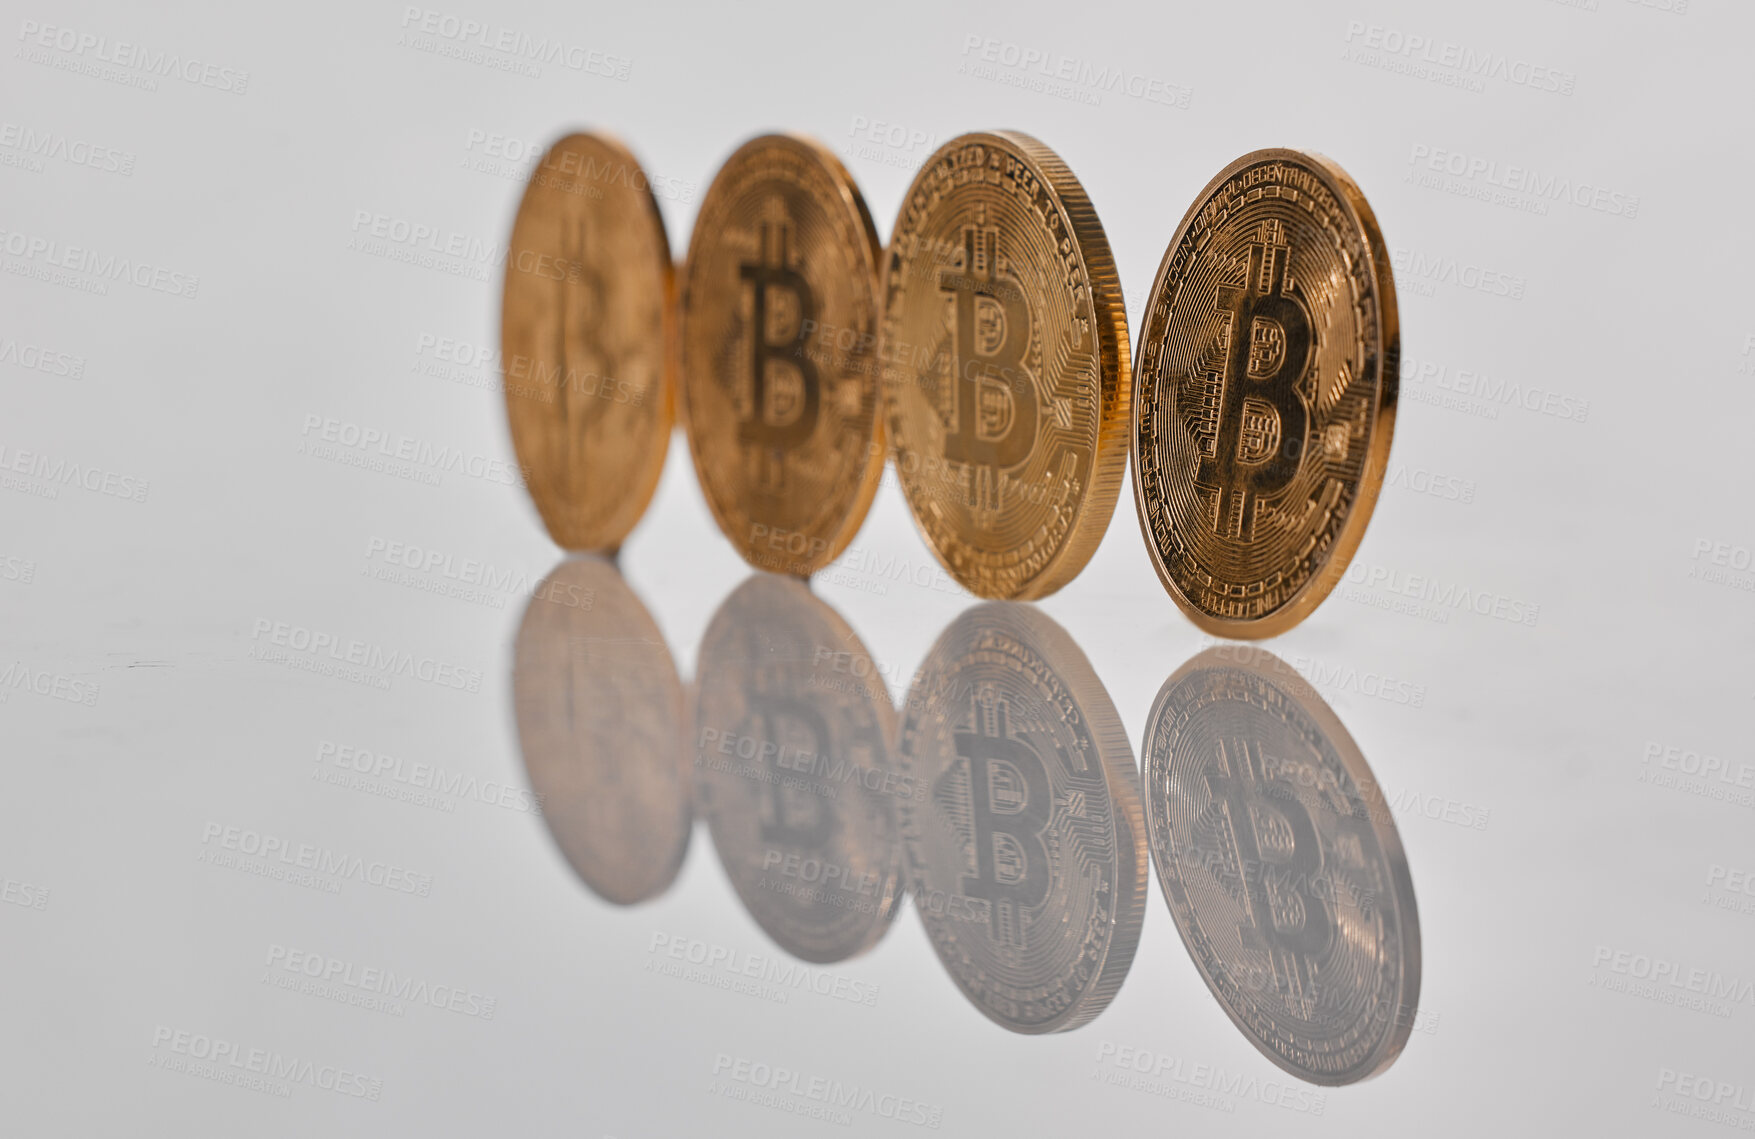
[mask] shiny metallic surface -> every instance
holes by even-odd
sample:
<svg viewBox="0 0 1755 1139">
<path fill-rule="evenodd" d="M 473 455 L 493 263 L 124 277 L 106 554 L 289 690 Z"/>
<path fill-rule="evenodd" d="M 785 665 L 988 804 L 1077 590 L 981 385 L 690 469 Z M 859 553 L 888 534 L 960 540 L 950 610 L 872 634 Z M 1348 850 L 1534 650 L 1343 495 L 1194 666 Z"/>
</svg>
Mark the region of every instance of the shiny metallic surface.
<svg viewBox="0 0 1755 1139">
<path fill-rule="evenodd" d="M 1411 876 L 1387 798 L 1351 737 L 1323 699 L 1291 665 L 1260 648 L 1232 645 L 1211 648 L 1180 667 L 1161 687 L 1145 731 L 1143 784 L 1153 860 L 1177 930 L 1211 992 L 1248 1040 L 1283 1069 L 1315 1085 L 1348 1085 L 1381 1073 L 1400 1056 L 1418 1016 L 1421 968 L 1420 928 Z"/>
<path fill-rule="evenodd" d="M 991 603 L 968 610 L 940 635 L 908 691 L 902 723 L 899 765 L 914 792 L 899 801 L 913 899 L 939 958 L 965 996 L 987 1017 L 1014 1033 L 1043 1033 L 1075 1029 L 1095 1018 L 1113 999 L 1132 963 L 1144 914 L 1147 856 L 1133 758 L 1117 711 L 1076 643 L 1046 615 L 1025 604 Z"/>
<path fill-rule="evenodd" d="M 1085 190 L 1059 155 L 1021 131 L 973 132 L 948 141 L 923 164 L 906 194 L 885 257 L 880 355 L 887 413 L 898 477 L 921 535 L 951 576 L 977 596 L 1021 601 L 1050 595 L 1075 577 L 1089 560 L 1109 524 L 1125 467 L 1131 385 L 1126 312 L 1109 244 Z"/>
<path fill-rule="evenodd" d="M 1195 198 L 1163 257 L 1147 308 L 1139 343 L 1132 457 L 1136 507 L 1148 550 L 1165 588 L 1196 624 L 1211 634 L 1248 638 L 1278 635 L 1308 616 L 1340 579 L 1364 534 L 1387 469 L 1400 369 L 1399 323 L 1389 253 L 1364 195 L 1338 165 L 1317 155 L 1280 149 L 1251 152 L 1229 165 Z"/>
<path fill-rule="evenodd" d="M 607 135 L 579 133 L 557 140 L 539 159 L 528 179 L 508 244 L 502 301 L 500 357 L 507 419 L 525 484 L 552 538 L 566 550 L 614 551 L 646 510 L 662 470 L 674 416 L 672 355 L 674 283 L 670 251 L 656 197 L 637 161 L 624 145 Z"/>
<path fill-rule="evenodd" d="M 704 195 L 691 238 L 681 294 L 681 368 L 684 423 L 700 484 L 721 530 L 747 561 L 758 569 L 807 576 L 839 556 L 859 530 L 875 494 L 885 455 L 875 362 L 876 282 L 879 243 L 873 223 L 854 179 L 831 150 L 810 138 L 769 134 L 746 142 L 727 160 Z"/>
</svg>

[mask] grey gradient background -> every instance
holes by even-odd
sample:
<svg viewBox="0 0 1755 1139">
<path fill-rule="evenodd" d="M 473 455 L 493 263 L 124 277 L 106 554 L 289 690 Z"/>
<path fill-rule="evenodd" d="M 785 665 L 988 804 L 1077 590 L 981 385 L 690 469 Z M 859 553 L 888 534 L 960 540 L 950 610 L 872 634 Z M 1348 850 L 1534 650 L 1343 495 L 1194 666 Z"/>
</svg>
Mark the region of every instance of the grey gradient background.
<svg viewBox="0 0 1755 1139">
<path fill-rule="evenodd" d="M 1727 1082 L 1755 1104 L 1755 996 L 1727 1000 L 1725 1017 L 1610 990 L 1602 949 L 1755 981 L 1755 897 L 1721 910 L 1706 887 L 1712 865 L 1755 873 L 1751 806 L 1642 780 L 1653 743 L 1750 765 L 1755 603 L 1747 447 L 1755 353 L 1747 198 L 1750 8 L 1731 0 L 1590 3 L 1151 5 L 470 4 L 433 7 L 5 4 L 0 126 L 0 670 L 51 678 L 49 696 L 0 681 L 0 1062 L 9 1135 L 806 1135 L 824 1126 L 707 1092 L 721 1052 L 936 1104 L 951 1135 L 1142 1129 L 1210 1134 L 1722 1134 L 1730 1127 L 1665 1111 L 1665 1069 Z M 1367 192 L 1397 259 L 1406 373 L 1391 474 L 1353 572 L 1415 574 L 1536 608 L 1535 623 L 1395 611 L 1385 590 L 1354 580 L 1270 649 L 1318 677 L 1351 668 L 1420 686 L 1417 708 L 1330 686 L 1323 691 L 1386 786 L 1413 796 L 1398 822 L 1416 886 L 1424 945 L 1423 1028 L 1386 1075 L 1325 1094 L 1320 1116 L 1233 1093 L 1225 1111 L 1094 1080 L 1106 1042 L 1284 1084 L 1208 996 L 1153 883 L 1136 964 L 1111 1009 L 1058 1039 L 1008 1036 L 963 1002 L 908 911 L 873 953 L 832 970 L 881 987 L 872 1008 L 804 995 L 773 1004 L 647 973 L 655 932 L 775 953 L 738 904 L 700 827 L 676 889 L 642 908 L 614 909 L 577 883 L 534 815 L 465 800 L 449 814 L 313 780 L 324 740 L 522 785 L 509 701 L 510 646 L 526 597 L 465 600 L 371 578 L 373 541 L 404 542 L 540 577 L 558 557 L 519 488 L 448 472 L 435 487 L 301 454 L 307 417 L 330 418 L 510 462 L 498 392 L 434 374 L 430 339 L 496 344 L 500 245 L 519 193 L 515 164 L 494 165 L 492 136 L 539 144 L 577 125 L 617 131 L 670 192 L 661 204 L 678 254 L 711 173 L 741 139 L 768 128 L 812 132 L 845 155 L 886 238 L 908 178 L 935 144 L 971 128 L 1022 128 L 1061 152 L 1100 210 L 1136 322 L 1161 254 L 1190 199 L 1227 161 L 1262 145 L 1307 146 L 1339 160 Z M 1156 583 L 1126 489 L 1104 543 L 1084 574 L 1042 606 L 1082 644 L 1138 745 L 1157 686 L 1204 643 Z M 967 595 L 910 583 L 932 561 L 889 477 L 852 553 L 818 585 L 901 688 Z M 622 560 L 687 675 L 710 614 L 746 573 L 705 510 L 678 434 L 658 494 Z M 273 944 L 386 967 L 495 998 L 492 1020 L 419 1006 L 399 1018 L 264 985 Z M 429 898 L 348 883 L 332 895 L 200 863 L 206 824 L 249 828 L 430 874 Z M 252 660 L 259 621 L 299 624 L 480 671 L 479 694 L 398 678 L 387 691 Z M 161 1025 L 348 1068 L 382 1081 L 375 1103 L 298 1084 L 283 1098 L 161 1070 Z M 428 11 L 603 54 L 615 76 L 549 62 L 533 78 L 408 42 Z M 1029 72 L 982 59 L 987 40 L 1156 81 L 1174 104 L 1081 86 L 1097 102 L 1029 88 Z M 248 74 L 241 93 L 108 64 L 28 35 L 42 24 Z M 50 241 L 199 279 L 193 298 L 109 280 L 105 294 L 40 279 Z M 1443 180 L 1423 162 L 1443 150 L 1605 191 L 1611 210 Z M 353 248 L 360 212 L 424 226 L 477 252 L 420 266 Z M 1565 77 L 1570 94 L 1428 64 L 1371 47 L 1387 34 Z M 46 498 L 15 472 L 22 451 L 148 485 L 143 502 L 59 483 Z M 1491 400 L 1446 407 L 1438 371 L 1534 390 L 1538 410 Z M 124 173 L 30 152 L 25 135 L 130 156 Z M 846 1133 L 909 1134 L 919 1129 L 858 1113 Z M 1520 284 L 1516 300 L 1463 286 L 1485 272 Z M 1583 420 L 1539 411 L 1546 394 L 1589 409 Z M 1481 828 L 1444 822 L 1446 804 L 1467 806 Z"/>
</svg>

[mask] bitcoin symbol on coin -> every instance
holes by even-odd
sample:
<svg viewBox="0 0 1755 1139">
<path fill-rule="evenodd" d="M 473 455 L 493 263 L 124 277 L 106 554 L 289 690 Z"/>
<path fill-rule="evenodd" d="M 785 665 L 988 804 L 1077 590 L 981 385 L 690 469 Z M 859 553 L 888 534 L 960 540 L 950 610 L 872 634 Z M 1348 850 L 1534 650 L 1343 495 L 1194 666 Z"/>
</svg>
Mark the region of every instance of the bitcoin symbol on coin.
<svg viewBox="0 0 1755 1139">
<path fill-rule="evenodd" d="M 1310 412 L 1299 387 L 1312 352 L 1312 326 L 1307 306 L 1286 280 L 1289 246 L 1278 238 L 1278 227 L 1270 222 L 1260 240 L 1249 245 L 1246 277 L 1241 285 L 1221 284 L 1216 289 L 1215 308 L 1231 320 L 1224 371 L 1211 379 L 1222 387 L 1214 453 L 1202 457 L 1197 481 L 1219 487 L 1214 529 L 1218 534 L 1248 538 L 1255 528 L 1251 508 L 1262 496 L 1282 490 L 1298 472 L 1308 432 Z"/>
<path fill-rule="evenodd" d="M 822 712 L 804 701 L 771 692 L 752 694 L 752 717 L 760 725 L 754 736 L 770 745 L 767 754 L 768 811 L 760 823 L 763 841 L 807 848 L 820 847 L 834 837 L 837 821 L 824 802 L 821 778 L 799 776 L 799 783 L 791 782 L 782 763 L 787 738 L 796 738 L 798 733 L 786 731 L 792 725 L 810 739 L 809 749 L 791 749 L 795 758 L 801 750 L 813 760 L 832 737 Z"/>
<path fill-rule="evenodd" d="M 1228 643 L 1190 660 L 1164 683 L 1148 717 L 1142 765 L 1147 827 L 1160 884 L 1182 942 L 1213 996 L 1249 1042 L 1285 1070 L 1309 1082 L 1335 1087 L 1366 1079 L 1391 1065 L 1408 1041 L 1419 999 L 1421 964 L 1417 907 L 1403 849 L 1380 785 L 1334 712 L 1290 665 L 1269 653 Z"/>
<path fill-rule="evenodd" d="M 976 872 L 962 878 L 963 893 L 989 902 L 990 924 L 994 937 L 1021 948 L 1023 944 L 1021 911 L 1041 905 L 1049 892 L 1046 871 L 1048 853 L 1042 836 L 1048 822 L 1049 792 L 1047 770 L 1033 746 L 1010 735 L 1008 704 L 987 694 L 987 699 L 974 701 L 974 721 L 970 729 L 953 734 L 957 756 L 967 765 L 973 818 Z"/>
<path fill-rule="evenodd" d="M 651 186 L 626 148 L 602 136 L 574 134 L 550 146 L 525 188 L 504 254 L 500 349 L 494 379 L 504 396 L 508 425 L 524 484 L 553 540 L 571 550 L 616 550 L 642 514 L 658 482 L 674 420 L 671 308 L 673 261 Z M 588 170 L 629 171 L 628 179 L 596 185 Z"/>
<path fill-rule="evenodd" d="M 1125 309 L 1108 243 L 1086 194 L 1061 159 L 1035 139 L 1013 132 L 976 132 L 947 142 L 918 171 L 896 223 L 887 257 L 879 351 L 897 476 L 921 534 L 949 574 L 979 596 L 1020 600 L 1044 597 L 1070 581 L 1087 562 L 1110 519 L 1127 451 L 1122 435 L 1131 393 Z"/>
<path fill-rule="evenodd" d="M 878 238 L 854 181 L 834 153 L 818 143 L 791 135 L 765 135 L 741 145 L 714 177 L 695 220 L 680 303 L 681 412 L 701 490 L 720 529 L 749 563 L 766 571 L 806 576 L 827 566 L 848 546 L 872 503 L 888 451 L 880 418 L 876 347 Z"/>
<path fill-rule="evenodd" d="M 1329 951 L 1335 927 L 1326 903 L 1312 894 L 1310 883 L 1321 880 L 1322 851 L 1312 817 L 1288 783 L 1258 779 L 1260 768 L 1259 742 L 1234 739 L 1215 743 L 1216 764 L 1204 774 L 1208 792 L 1227 817 L 1236 861 L 1240 868 L 1250 921 L 1237 926 L 1242 947 L 1265 955 L 1270 963 L 1273 991 L 1297 1002 L 1310 999 L 1315 961 Z"/>
<path fill-rule="evenodd" d="M 1132 472 L 1138 518 L 1158 577 L 1176 603 L 1207 633 L 1236 638 L 1277 636 L 1308 616 L 1341 579 L 1371 516 L 1387 463 L 1397 402 L 1399 327 L 1389 254 L 1368 203 L 1345 172 L 1325 158 L 1292 150 L 1265 150 L 1243 156 L 1220 173 L 1191 205 L 1162 260 L 1147 306 L 1138 366 L 1141 393 L 1133 423 Z"/>
<path fill-rule="evenodd" d="M 1087 661 L 1066 632 L 1033 607 L 996 602 L 969 610 L 942 633 L 910 686 L 898 755 L 900 773 L 929 793 L 898 799 L 898 812 L 916 907 L 937 955 L 959 988 L 986 1015 L 1011 1031 L 1034 1033 L 1066 1030 L 1087 1022 L 1109 1004 L 1131 962 L 1143 915 L 1147 868 L 1135 770 L 1124 727 Z"/>
<path fill-rule="evenodd" d="M 560 254 L 563 270 L 557 280 L 557 311 L 555 355 L 558 365 L 552 378 L 555 385 L 554 397 L 562 411 L 557 427 L 561 435 L 561 446 L 568 450 L 578 431 L 575 422 L 589 410 L 589 404 L 575 408 L 569 396 L 576 389 L 588 386 L 581 382 L 596 370 L 596 357 L 600 351 L 603 316 L 603 282 L 595 264 L 586 254 L 595 243 L 587 232 L 591 214 L 561 222 Z M 550 378 L 539 373 L 538 379 Z"/>
<path fill-rule="evenodd" d="M 955 297 L 956 428 L 945 436 L 944 455 L 951 461 L 996 468 L 1013 467 L 1027 460 L 1035 444 L 1038 414 L 1037 396 L 1022 364 L 1031 340 L 1030 312 L 1020 287 L 1009 275 L 1002 275 L 997 262 L 998 229 L 969 227 L 964 229 L 964 267 L 940 272 L 939 289 Z"/>
<path fill-rule="evenodd" d="M 830 667 L 831 659 L 871 659 L 857 637 L 836 612 L 795 579 L 757 573 L 736 590 L 716 612 L 698 652 L 695 723 L 697 795 L 719 858 L 739 898 L 754 920 L 786 951 L 809 962 L 838 961 L 867 949 L 888 930 L 902 895 L 902 850 L 896 827 L 892 756 L 895 710 L 876 670 L 857 678 Z"/>
<path fill-rule="evenodd" d="M 817 424 L 820 399 L 819 380 L 815 366 L 801 348 L 814 319 L 813 293 L 806 277 L 788 262 L 791 226 L 783 221 L 763 222 L 760 228 L 761 261 L 740 265 L 741 279 L 753 286 L 753 332 L 751 338 L 751 412 L 738 426 L 741 441 L 773 451 L 804 444 Z M 781 291 L 786 300 L 770 296 L 773 290 Z M 774 336 L 776 325 L 783 331 Z"/>
</svg>

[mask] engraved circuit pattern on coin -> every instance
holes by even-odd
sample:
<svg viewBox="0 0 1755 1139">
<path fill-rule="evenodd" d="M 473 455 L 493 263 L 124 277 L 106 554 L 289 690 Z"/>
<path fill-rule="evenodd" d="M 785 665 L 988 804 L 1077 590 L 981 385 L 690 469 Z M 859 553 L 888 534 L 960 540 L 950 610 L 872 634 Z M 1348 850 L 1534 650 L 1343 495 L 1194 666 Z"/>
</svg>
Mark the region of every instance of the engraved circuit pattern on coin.
<svg viewBox="0 0 1755 1139">
<path fill-rule="evenodd" d="M 771 134 L 748 141 L 729 158 L 708 189 L 695 222 L 682 288 L 682 412 L 700 484 L 717 523 L 744 558 L 757 568 L 805 576 L 831 562 L 857 534 L 876 492 L 885 456 L 875 363 L 879 245 L 874 224 L 852 177 L 833 154 L 812 140 Z"/>
<path fill-rule="evenodd" d="M 750 915 L 786 952 L 816 964 L 841 960 L 872 948 L 890 927 L 901 896 L 901 850 L 896 831 L 895 804 L 912 792 L 894 766 L 895 712 L 886 688 L 858 636 L 836 612 L 795 579 L 757 573 L 723 602 L 705 634 L 698 657 L 694 758 L 698 798 L 726 873 Z"/>
<path fill-rule="evenodd" d="M 1387 465 L 1397 396 L 1399 341 L 1396 301 L 1388 254 L 1368 203 L 1346 173 L 1326 158 L 1291 150 L 1257 150 L 1232 163 L 1199 194 L 1167 249 L 1150 296 L 1139 342 L 1132 461 L 1137 512 L 1154 565 L 1169 594 L 1202 630 L 1229 637 L 1269 637 L 1292 627 L 1317 607 L 1345 571 L 1369 521 Z"/>
<path fill-rule="evenodd" d="M 674 881 L 686 854 L 693 817 L 692 782 L 688 758 L 683 687 L 659 628 L 612 562 L 593 555 L 562 561 L 533 591 L 517 636 L 512 680 L 517 726 L 525 767 L 544 819 L 558 847 L 581 879 L 603 898 L 621 905 L 657 897 Z"/>
<path fill-rule="evenodd" d="M 956 580 L 979 596 L 1014 600 L 1044 597 L 1069 582 L 1090 559 L 1112 516 L 1126 462 L 1130 369 L 1126 316 L 1115 267 L 1100 222 L 1084 190 L 1061 159 L 1037 140 L 1016 132 L 975 133 L 954 138 L 929 158 L 908 189 L 885 260 L 881 343 L 886 411 L 900 485 L 928 545 Z"/>
<path fill-rule="evenodd" d="M 911 686 L 902 724 L 898 763 L 924 795 L 901 802 L 901 821 L 911 889 L 934 949 L 960 989 L 981 1012 L 1011 1032 L 1042 1033 L 1073 1029 L 1090 1021 L 1110 1003 L 1131 965 L 1143 918 L 1148 860 L 1133 757 L 1120 718 L 1084 656 L 1064 630 L 1031 606 L 990 602 L 967 611 L 940 636 Z"/>
<path fill-rule="evenodd" d="M 1390 1067 L 1406 1044 L 1416 1016 L 1421 968 L 1419 924 L 1411 878 L 1388 803 L 1353 740 L 1316 692 L 1284 660 L 1251 646 L 1229 645 L 1207 650 L 1166 680 L 1151 710 L 1144 745 L 1145 811 L 1154 863 L 1176 926 L 1211 992 L 1249 1041 L 1284 1070 L 1313 1083 L 1338 1086 L 1366 1079 Z"/>
<path fill-rule="evenodd" d="M 657 203 L 639 163 L 619 142 L 598 134 L 573 134 L 554 143 L 533 170 L 512 228 L 503 294 L 500 362 L 510 434 L 534 504 L 555 543 L 569 550 L 613 551 L 638 521 L 657 486 L 674 420 L 672 347 L 674 268 Z"/>
</svg>

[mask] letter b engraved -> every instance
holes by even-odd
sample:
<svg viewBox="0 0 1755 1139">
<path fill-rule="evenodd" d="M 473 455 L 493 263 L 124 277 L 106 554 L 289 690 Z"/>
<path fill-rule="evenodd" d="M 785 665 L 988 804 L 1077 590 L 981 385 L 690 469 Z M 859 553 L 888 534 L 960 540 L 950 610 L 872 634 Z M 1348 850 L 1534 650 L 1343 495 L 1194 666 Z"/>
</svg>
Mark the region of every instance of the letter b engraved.
<svg viewBox="0 0 1755 1139">
<path fill-rule="evenodd" d="M 1250 919 L 1238 928 L 1243 948 L 1267 956 L 1274 991 L 1291 1000 L 1314 1000 L 1313 975 L 1316 961 L 1331 948 L 1336 926 L 1328 902 L 1314 886 L 1322 880 L 1324 865 L 1322 847 L 1311 815 L 1288 782 L 1261 779 L 1260 744 L 1252 740 L 1219 740 L 1214 762 L 1209 766 L 1204 780 L 1214 803 L 1227 817 L 1237 871 Z"/>
<path fill-rule="evenodd" d="M 995 938 L 1020 947 L 1023 943 L 1021 910 L 1042 904 L 1049 891 L 1048 852 L 1043 838 L 1049 819 L 1051 796 L 1045 764 L 1033 746 L 1009 735 L 1009 705 L 988 693 L 974 701 L 974 718 L 970 729 L 954 733 L 957 756 L 968 766 L 976 871 L 960 880 L 964 894 L 990 902 L 990 925 Z"/>
<path fill-rule="evenodd" d="M 816 427 L 821 397 L 818 371 L 804 350 L 808 330 L 816 318 L 813 290 L 801 272 L 787 264 L 790 224 L 779 221 L 761 224 L 762 260 L 740 265 L 741 279 L 753 285 L 753 302 L 750 375 L 751 391 L 750 412 L 739 425 L 739 439 L 745 443 L 776 451 L 804 444 Z M 789 330 L 771 337 L 771 316 L 790 317 Z"/>
<path fill-rule="evenodd" d="M 1259 242 L 1251 243 L 1246 277 L 1241 285 L 1219 284 L 1215 297 L 1215 310 L 1230 316 L 1229 343 L 1222 374 L 1208 374 L 1209 390 L 1216 385 L 1216 435 L 1210 451 L 1201 456 L 1197 482 L 1218 489 L 1214 529 L 1218 534 L 1248 538 L 1252 533 L 1260 496 L 1283 490 L 1296 475 L 1306 448 L 1310 417 L 1309 403 L 1299 388 L 1313 350 L 1313 330 L 1308 308 L 1299 293 L 1286 285 L 1289 248 L 1271 222 Z"/>
<path fill-rule="evenodd" d="M 602 361 L 605 286 L 593 260 L 586 251 L 596 244 L 596 233 L 588 233 L 589 212 L 584 217 L 562 220 L 559 247 L 560 270 L 555 280 L 557 294 L 554 395 L 562 410 L 557 423 L 562 451 L 571 452 L 580 427 L 576 422 L 590 405 L 590 400 L 573 398 L 580 387 L 579 379 L 609 369 Z M 546 383 L 550 378 L 537 369 L 536 380 Z M 545 398 L 530 391 L 537 399 Z"/>
<path fill-rule="evenodd" d="M 940 272 L 939 289 L 955 297 L 955 426 L 945 434 L 944 455 L 950 461 L 1000 468 L 1014 467 L 1028 459 L 1034 446 L 1039 410 L 1037 393 L 1023 363 L 1031 341 L 1031 313 L 1017 282 L 997 271 L 997 229 L 968 227 L 964 231 L 964 267 Z"/>
<path fill-rule="evenodd" d="M 751 719 L 755 722 L 752 734 L 769 749 L 762 771 L 767 782 L 766 807 L 759 822 L 763 842 L 805 849 L 821 849 L 834 835 L 839 821 L 823 792 L 833 792 L 817 771 L 819 758 L 832 742 L 827 723 L 818 707 L 794 697 L 768 692 L 751 693 Z"/>
</svg>

